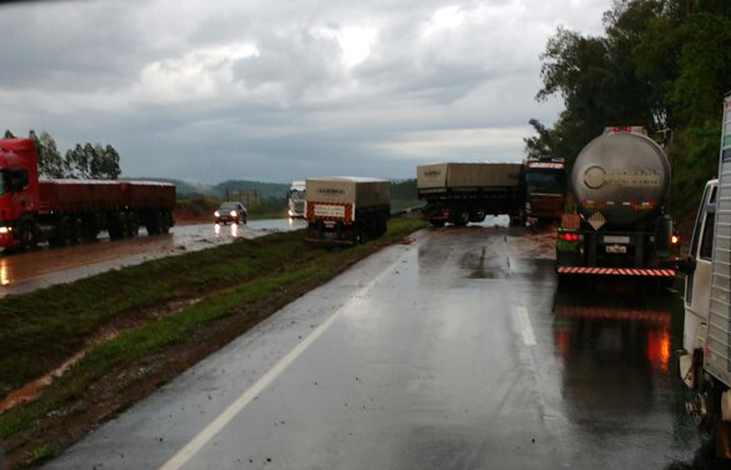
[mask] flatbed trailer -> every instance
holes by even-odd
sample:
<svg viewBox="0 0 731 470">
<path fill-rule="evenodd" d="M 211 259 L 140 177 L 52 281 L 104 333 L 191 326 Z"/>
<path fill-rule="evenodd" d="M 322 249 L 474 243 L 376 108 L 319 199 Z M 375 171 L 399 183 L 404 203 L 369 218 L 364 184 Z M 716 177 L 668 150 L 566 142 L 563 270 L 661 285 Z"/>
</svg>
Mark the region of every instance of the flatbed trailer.
<svg viewBox="0 0 731 470">
<path fill-rule="evenodd" d="M 463 226 L 470 222 L 482 222 L 488 214 L 497 215 L 506 214 L 510 216 L 512 226 L 524 225 L 526 220 L 526 198 L 523 165 L 503 163 L 445 163 L 419 166 L 417 170 L 418 199 L 427 200 L 427 205 L 423 210 L 424 216 L 432 225 L 439 226 L 449 223 Z"/>
<path fill-rule="evenodd" d="M 101 231 L 107 231 L 112 239 L 136 236 L 141 225 L 145 226 L 149 234 L 167 233 L 174 223 L 172 214 L 175 204 L 176 193 L 174 184 L 159 182 L 61 179 L 45 180 L 39 179 L 35 146 L 31 139 L 2 139 L 0 145 L 0 247 L 8 248 L 19 247 L 28 249 L 43 241 L 53 245 L 66 245 L 95 239 Z"/>
</svg>

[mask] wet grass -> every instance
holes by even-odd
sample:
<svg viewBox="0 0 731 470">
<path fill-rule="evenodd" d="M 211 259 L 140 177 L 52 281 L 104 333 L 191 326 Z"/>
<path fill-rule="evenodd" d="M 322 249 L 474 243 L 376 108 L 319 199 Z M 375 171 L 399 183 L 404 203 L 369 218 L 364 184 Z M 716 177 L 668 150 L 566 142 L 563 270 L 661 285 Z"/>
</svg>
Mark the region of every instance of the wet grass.
<svg viewBox="0 0 731 470">
<path fill-rule="evenodd" d="M 0 301 L 0 385 L 6 392 L 48 372 L 79 350 L 98 327 L 112 317 L 185 297 L 193 297 L 212 290 L 224 290 L 173 315 L 150 321 L 90 350 L 83 360 L 47 389 L 39 399 L 0 415 L 0 437 L 6 438 L 37 426 L 41 418 L 62 408 L 80 397 L 102 376 L 191 339 L 200 326 L 234 313 L 243 306 L 264 300 L 292 284 L 306 280 L 314 285 L 324 282 L 377 249 L 376 243 L 368 243 L 351 249 L 333 252 L 303 245 L 301 231 L 273 235 L 250 241 L 245 240 L 199 252 L 153 261 L 25 295 L 8 297 Z M 420 220 L 391 219 L 387 233 L 378 244 L 394 242 L 424 225 Z"/>
</svg>

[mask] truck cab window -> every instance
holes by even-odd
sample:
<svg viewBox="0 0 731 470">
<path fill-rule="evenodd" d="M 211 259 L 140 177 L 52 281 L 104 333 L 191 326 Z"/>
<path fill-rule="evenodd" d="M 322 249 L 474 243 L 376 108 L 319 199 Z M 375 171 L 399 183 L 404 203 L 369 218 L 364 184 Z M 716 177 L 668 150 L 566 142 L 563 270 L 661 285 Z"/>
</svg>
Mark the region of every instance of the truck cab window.
<svg viewBox="0 0 731 470">
<path fill-rule="evenodd" d="M 710 199 L 711 193 L 714 188 L 708 187 L 705 191 L 701 200 L 701 206 L 698 211 L 697 218 L 692 238 L 692 241 L 689 254 L 691 256 L 697 256 L 697 252 L 700 241 L 701 223 L 705 207 L 708 203 Z"/>
<path fill-rule="evenodd" d="M 3 194 L 7 192 L 14 192 L 19 191 L 26 187 L 29 182 L 27 170 L 7 170 L 2 172 L 2 176 L 0 186 L 0 194 Z"/>
<path fill-rule="evenodd" d="M 705 222 L 704 226 L 703 239 L 701 244 L 700 255 L 701 259 L 711 260 L 713 247 L 713 240 L 714 232 L 713 234 L 714 227 L 715 213 L 708 213 Z"/>
</svg>

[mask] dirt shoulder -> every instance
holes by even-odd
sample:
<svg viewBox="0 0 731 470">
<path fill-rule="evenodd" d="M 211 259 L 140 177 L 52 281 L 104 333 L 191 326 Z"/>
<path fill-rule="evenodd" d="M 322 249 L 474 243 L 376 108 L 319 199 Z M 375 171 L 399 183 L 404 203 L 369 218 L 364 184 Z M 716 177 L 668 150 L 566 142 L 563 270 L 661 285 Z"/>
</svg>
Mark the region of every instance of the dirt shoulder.
<svg viewBox="0 0 731 470">
<path fill-rule="evenodd" d="M 329 280 L 357 262 L 385 246 L 401 241 L 404 237 L 423 226 L 421 220 L 393 219 L 384 238 L 351 249 L 334 252 L 304 246 L 301 233 L 276 234 L 256 240 L 245 240 L 199 252 L 155 261 L 21 296 L 12 296 L 0 301 L 0 395 L 6 402 L 19 388 L 51 376 L 51 381 L 29 391 L 30 401 L 12 407 L 0 415 L 0 435 L 3 439 L 10 469 L 32 467 L 55 456 L 96 426 L 152 392 L 298 297 Z M 64 372 L 57 377 L 51 375 L 60 369 Z"/>
</svg>

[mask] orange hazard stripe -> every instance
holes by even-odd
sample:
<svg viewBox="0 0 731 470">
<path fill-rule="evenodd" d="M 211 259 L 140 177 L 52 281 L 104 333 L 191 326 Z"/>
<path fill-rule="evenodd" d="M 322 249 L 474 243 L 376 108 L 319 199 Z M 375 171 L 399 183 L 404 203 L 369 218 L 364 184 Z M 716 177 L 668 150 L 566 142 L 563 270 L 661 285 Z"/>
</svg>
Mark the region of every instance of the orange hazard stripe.
<svg viewBox="0 0 731 470">
<path fill-rule="evenodd" d="M 667 277 L 671 277 L 675 276 L 676 272 L 670 269 L 648 269 L 626 268 L 612 268 L 590 267 L 558 267 L 557 272 L 560 274 L 581 274 L 604 275 L 642 276 Z"/>
</svg>

